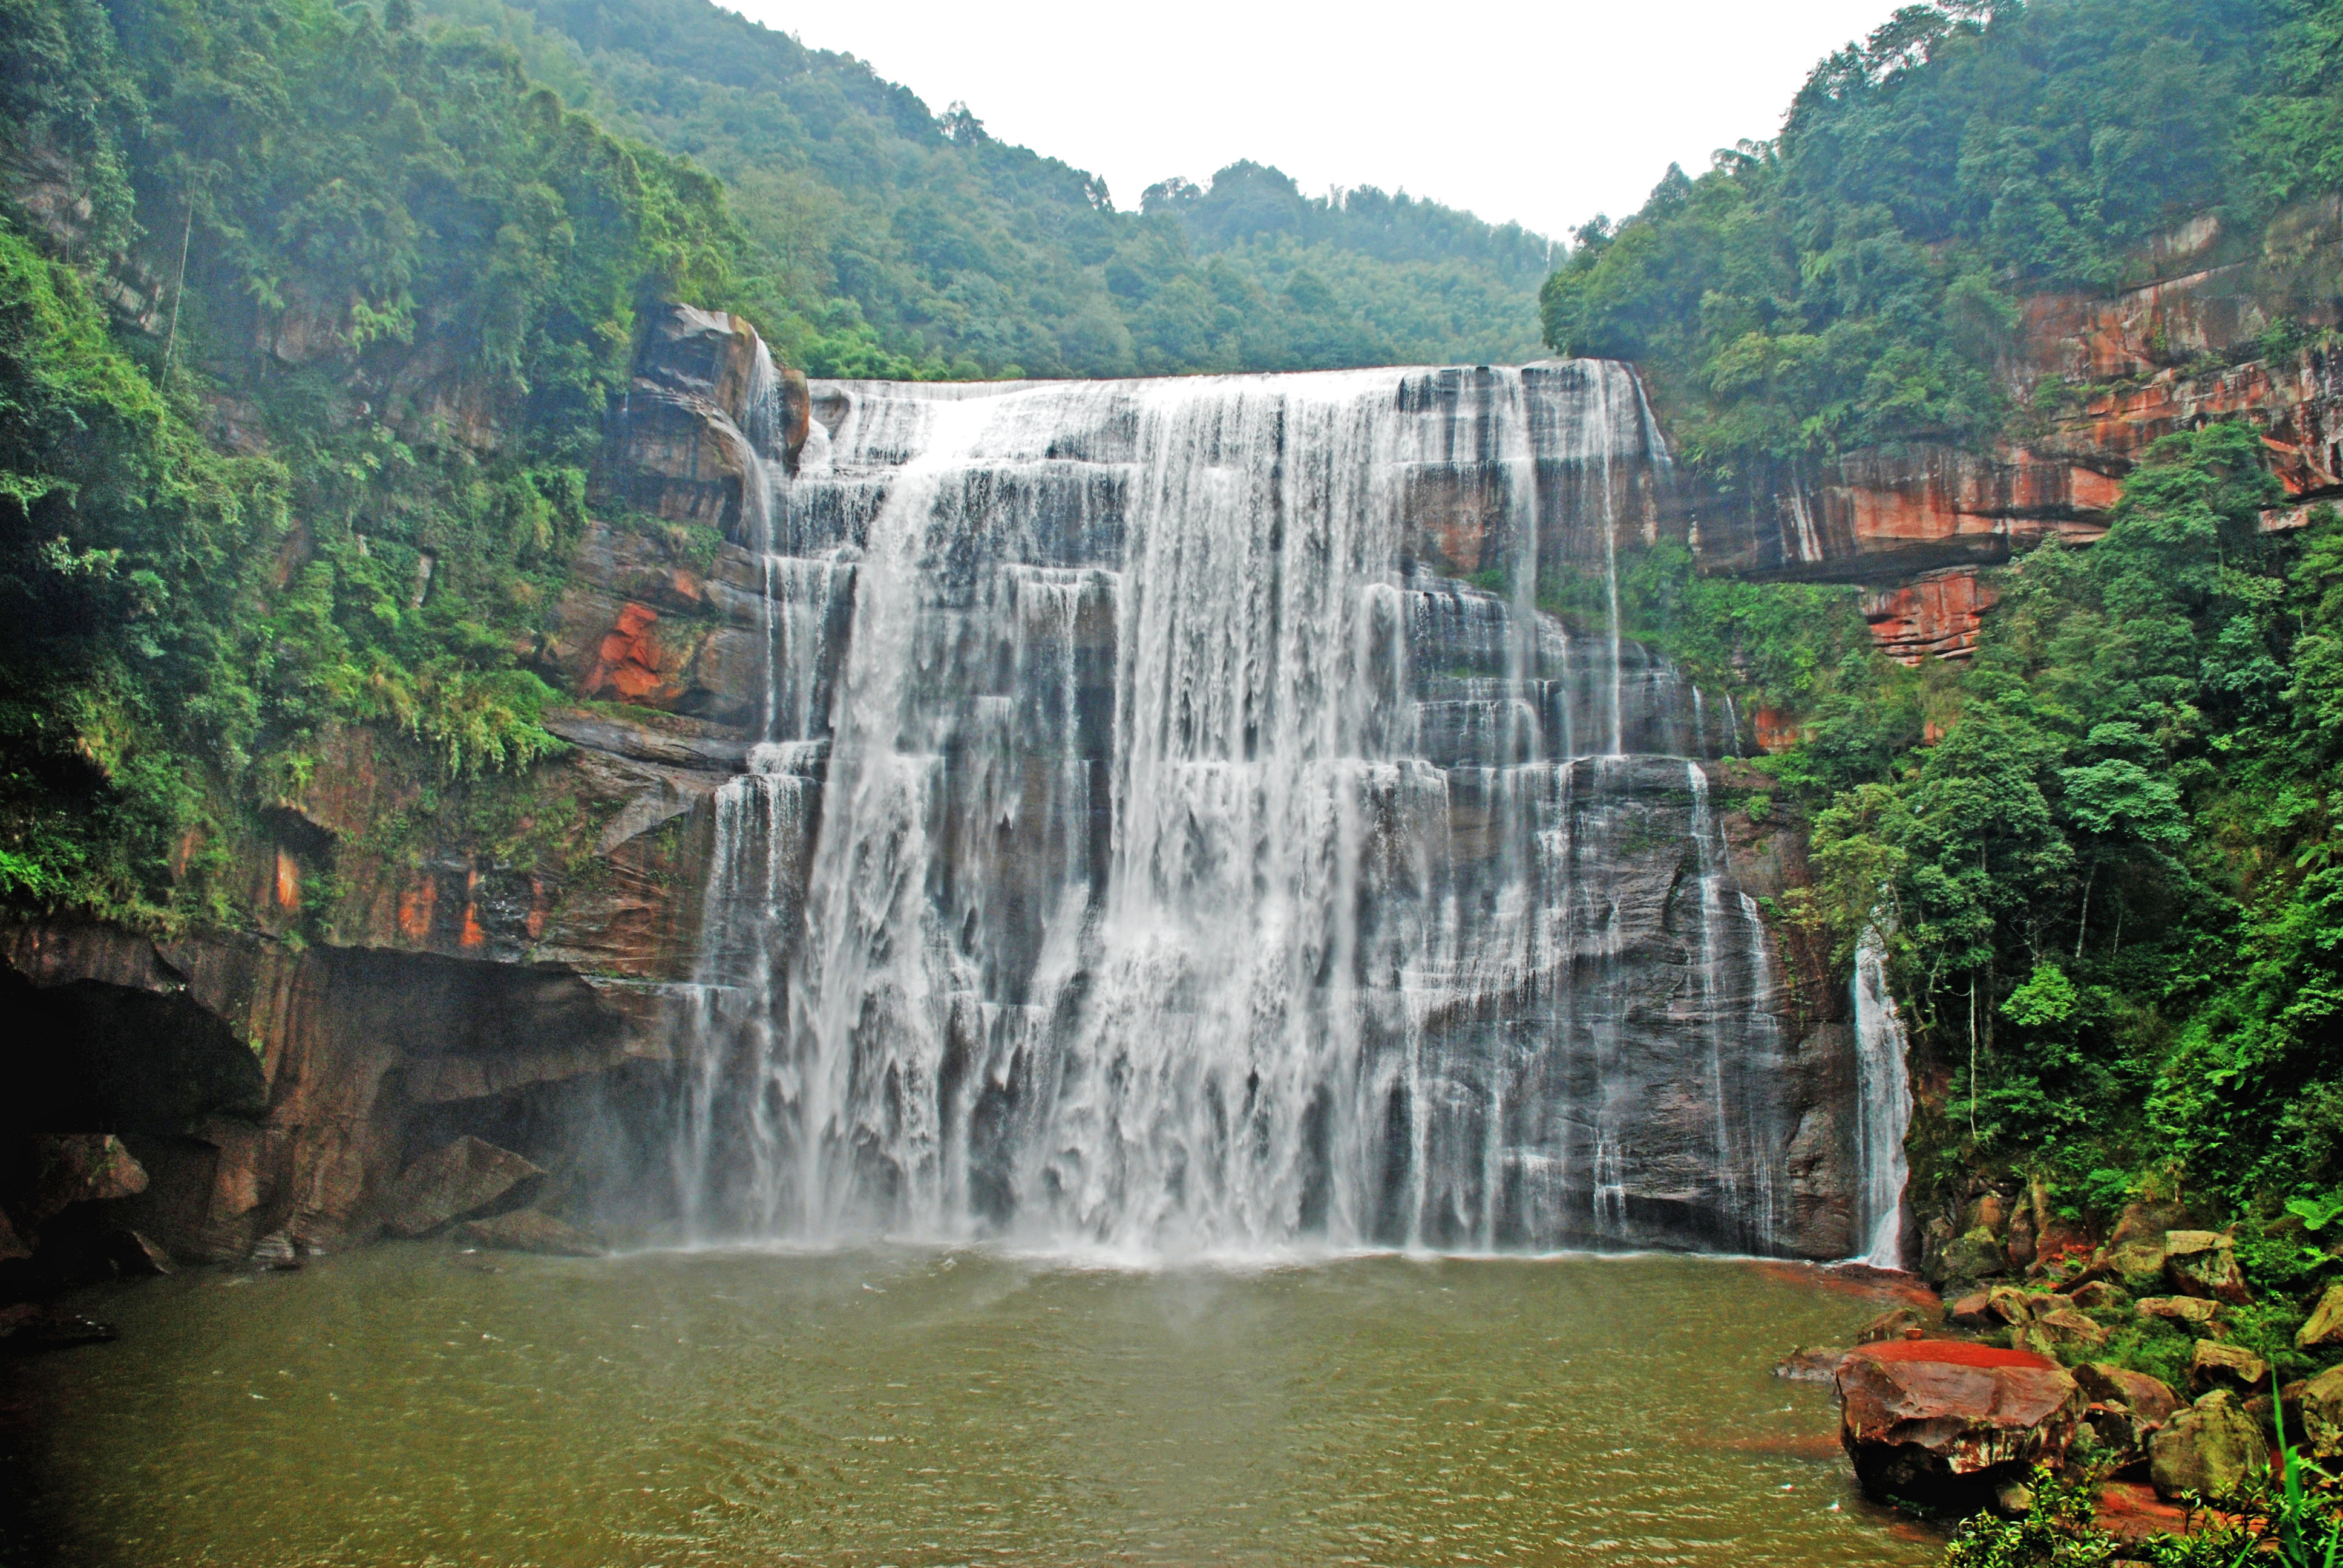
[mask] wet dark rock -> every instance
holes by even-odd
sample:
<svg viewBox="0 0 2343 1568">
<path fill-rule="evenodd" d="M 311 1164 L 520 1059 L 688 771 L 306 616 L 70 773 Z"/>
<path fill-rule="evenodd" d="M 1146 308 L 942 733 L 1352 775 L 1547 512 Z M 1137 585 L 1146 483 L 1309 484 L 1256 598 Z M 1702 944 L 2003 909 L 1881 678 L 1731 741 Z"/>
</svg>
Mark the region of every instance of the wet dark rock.
<svg viewBox="0 0 2343 1568">
<path fill-rule="evenodd" d="M 2006 1205 L 2000 1194 L 1989 1191 L 1974 1200 L 1964 1213 L 1962 1228 L 1964 1232 L 1983 1230 L 1996 1237 L 2004 1235 L 2006 1228 Z"/>
<path fill-rule="evenodd" d="M 1986 1502 L 1999 1482 L 2022 1477 L 2032 1463 L 2062 1456 L 2087 1407 L 2075 1379 L 2055 1362 L 2026 1352 L 1954 1342 L 1922 1341 L 1862 1348 L 1849 1354 L 1835 1381 L 1842 1402 L 1842 1440 L 1867 1496 L 1971 1512 Z"/>
<path fill-rule="evenodd" d="M 2036 1241 L 2037 1229 L 2031 1208 L 2021 1206 L 2011 1217 L 2006 1234 L 2006 1253 L 2013 1271 L 2028 1271 L 2036 1261 L 2037 1254 Z"/>
<path fill-rule="evenodd" d="M 1851 1352 L 1844 1348 L 1803 1347 L 1795 1351 L 1774 1369 L 1774 1375 L 1786 1380 L 1835 1383 L 1840 1366 Z"/>
<path fill-rule="evenodd" d="M 2027 1271 L 2031 1276 L 2068 1277 L 2074 1270 L 2086 1267 L 2097 1246 L 2096 1238 L 2087 1226 L 2053 1216 L 2039 1226 L 2035 1242 L 2035 1258 Z"/>
<path fill-rule="evenodd" d="M 2010 1520 L 2022 1519 L 2031 1513 L 2034 1503 L 2034 1494 L 2031 1486 L 2013 1476 L 1999 1481 L 1992 1489 L 1988 1508 L 1997 1517 Z"/>
<path fill-rule="evenodd" d="M 598 1236 L 538 1211 L 524 1210 L 462 1225 L 457 1231 L 458 1237 L 475 1245 L 498 1250 L 551 1256 L 592 1258 L 605 1256 L 607 1249 Z"/>
<path fill-rule="evenodd" d="M 1858 1345 L 1889 1341 L 1924 1337 L 1930 1324 L 1930 1319 L 1915 1307 L 1906 1305 L 1897 1307 L 1882 1313 L 1865 1325 L 1857 1335 Z"/>
<path fill-rule="evenodd" d="M 2259 1427 L 2227 1390 L 2209 1392 L 2178 1413 L 2149 1441 L 2150 1476 L 2159 1495 L 2177 1499 L 2192 1493 L 2207 1499 L 2229 1495 L 2250 1475 L 2268 1469 L 2268 1447 Z"/>
<path fill-rule="evenodd" d="M 2101 1473 L 2115 1473 L 2132 1469 L 2146 1460 L 2148 1444 L 2162 1424 L 2148 1421 L 2127 1405 L 2095 1402 L 2088 1406 L 2076 1440 L 2077 1451 L 2070 1451 L 2070 1462 L 2080 1460 Z"/>
<path fill-rule="evenodd" d="M 2213 1301 L 2192 1297 L 2147 1297 L 2133 1303 L 2135 1315 L 2143 1318 L 2158 1318 L 2187 1325 L 2202 1326 L 2212 1323 L 2218 1312 L 2218 1304 Z"/>
<path fill-rule="evenodd" d="M 393 1235 L 417 1237 L 497 1203 L 522 1182 L 544 1175 L 542 1169 L 522 1156 L 467 1134 L 417 1159 L 402 1173 L 384 1205 L 383 1224 Z"/>
<path fill-rule="evenodd" d="M 1981 1227 L 1956 1237 L 1946 1243 L 1936 1265 L 1936 1277 L 1950 1290 L 1976 1281 L 2006 1274 L 2009 1266 L 2003 1241 Z"/>
<path fill-rule="evenodd" d="M 2047 1353 L 2066 1348 L 2096 1349 L 2107 1343 L 2107 1331 L 2087 1316 L 2071 1309 L 2059 1309 L 2039 1313 L 2017 1330 L 2012 1342 L 2023 1342 L 2026 1347 Z"/>
<path fill-rule="evenodd" d="M 25 1216 L 35 1227 L 75 1203 L 127 1198 L 146 1190 L 147 1174 L 118 1138 L 108 1134 L 36 1134 L 32 1141 L 32 1155 L 37 1171 Z"/>
<path fill-rule="evenodd" d="M 1982 1329 L 1996 1326 L 1997 1321 L 1992 1313 L 1992 1292 L 1978 1289 L 1949 1301 L 1946 1309 L 1948 1320 L 1956 1326 L 1970 1329 Z"/>
<path fill-rule="evenodd" d="M 2201 1395 L 2222 1388 L 2242 1394 L 2265 1390 L 2269 1384 L 2272 1371 L 2267 1362 L 2252 1352 L 2208 1340 L 2198 1340 L 2193 1346 L 2189 1374 L 2191 1392 Z"/>
<path fill-rule="evenodd" d="M 2306 1441 L 2318 1458 L 2330 1458 L 2343 1453 L 2343 1365 L 2328 1369 L 2309 1380 L 2289 1385 L 2283 1392 L 2290 1423 L 2298 1422 Z"/>
<path fill-rule="evenodd" d="M 2343 1345 L 2343 1282 L 2328 1286 L 2308 1318 L 2297 1333 L 2296 1342 L 2298 1348 L 2307 1350 Z"/>
<path fill-rule="evenodd" d="M 2106 1243 L 2109 1249 L 2136 1241 L 2152 1241 L 2161 1246 L 2165 1233 L 2168 1231 L 2185 1226 L 2189 1213 L 2184 1206 L 2177 1203 L 2142 1201 L 2127 1205 L 2121 1212 Z"/>
<path fill-rule="evenodd" d="M 2119 1311 L 2131 1305 L 2131 1297 L 2116 1284 L 2104 1280 L 2093 1280 L 2081 1282 L 2064 1292 L 2077 1308 L 2086 1311 Z"/>
<path fill-rule="evenodd" d="M 25 1354 L 115 1340 L 118 1335 L 112 1327 L 63 1309 L 35 1303 L 23 1303 L 0 1309 L 0 1354 Z"/>
<path fill-rule="evenodd" d="M 136 1230 L 122 1227 L 109 1231 L 106 1238 L 107 1254 L 125 1276 L 157 1276 L 171 1273 L 174 1267 L 166 1252 L 150 1239 Z"/>
<path fill-rule="evenodd" d="M 2166 1275 L 2166 1253 L 2161 1240 L 2133 1240 L 2109 1245 L 2093 1265 L 2102 1277 L 2111 1278 L 2134 1295 L 2147 1295 L 2163 1287 Z"/>
<path fill-rule="evenodd" d="M 2016 1286 L 1998 1286 L 1988 1292 L 1988 1316 L 2001 1323 L 2014 1327 L 2031 1322 L 2041 1311 L 2055 1310 L 2063 1303 L 2040 1292 L 2029 1292 Z"/>
<path fill-rule="evenodd" d="M 2173 1289 L 2185 1295 L 2243 1305 L 2251 1299 L 2229 1237 L 2212 1231 L 2175 1231 L 2166 1233 L 2164 1271 Z"/>
<path fill-rule="evenodd" d="M 2167 1422 L 2182 1403 L 2169 1386 L 2151 1375 L 2108 1362 L 2088 1362 L 2072 1368 L 2072 1374 L 2087 1397 L 2095 1402 L 2127 1407 L 2148 1422 L 2159 1425 Z"/>
</svg>

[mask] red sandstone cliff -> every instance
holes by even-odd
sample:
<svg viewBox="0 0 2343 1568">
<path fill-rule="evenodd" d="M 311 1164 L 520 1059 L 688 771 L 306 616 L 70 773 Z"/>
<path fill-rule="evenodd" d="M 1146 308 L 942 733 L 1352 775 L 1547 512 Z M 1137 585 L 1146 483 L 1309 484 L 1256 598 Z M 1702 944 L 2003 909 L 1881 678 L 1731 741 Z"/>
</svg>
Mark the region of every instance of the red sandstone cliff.
<svg viewBox="0 0 2343 1568">
<path fill-rule="evenodd" d="M 2029 297 L 2004 373 L 2030 416 L 2024 434 L 1984 453 L 1922 445 L 1852 452 L 1816 472 L 1787 472 L 1755 506 L 1741 512 L 1713 506 L 1694 520 L 1694 539 L 1707 568 L 1760 578 L 1860 583 L 1872 589 L 1865 611 L 1882 647 L 1904 660 L 1968 655 L 1995 591 L 1983 571 L 2052 533 L 2083 542 L 2098 538 L 2140 454 L 2166 434 L 2241 417 L 2263 429 L 2274 471 L 2298 505 L 2343 493 L 2343 358 L 2316 347 L 2265 354 L 2261 347 L 2282 321 L 2325 327 L 2343 320 L 2337 279 L 2343 267 L 2343 208 L 2330 201 L 2285 215 L 2252 253 L 2241 256 L 2210 217 L 2184 226 L 2140 257 L 2144 281 L 2108 297 L 2058 292 Z M 2292 526 L 2299 505 L 2272 515 L 2269 527 Z"/>
</svg>

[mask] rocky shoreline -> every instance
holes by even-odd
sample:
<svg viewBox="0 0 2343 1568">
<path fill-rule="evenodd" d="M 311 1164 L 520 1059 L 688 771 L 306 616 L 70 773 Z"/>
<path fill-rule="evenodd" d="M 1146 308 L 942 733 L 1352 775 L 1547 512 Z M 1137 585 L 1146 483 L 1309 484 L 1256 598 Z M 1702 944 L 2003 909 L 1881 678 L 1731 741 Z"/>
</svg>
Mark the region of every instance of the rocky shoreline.
<svg viewBox="0 0 2343 1568">
<path fill-rule="evenodd" d="M 2026 1514 L 2038 1469 L 2097 1492 L 2099 1528 L 2120 1540 L 2197 1528 L 2216 1516 L 2204 1506 L 2278 1469 L 2282 1408 L 2286 1441 L 2320 1462 L 2343 1455 L 2343 1361 L 2282 1384 L 2268 1358 L 2237 1342 L 2254 1306 L 2228 1233 L 2182 1227 L 2179 1205 L 2131 1204 L 2102 1242 L 2077 1229 L 2020 1225 L 2001 1199 L 1987 1193 L 1971 1205 L 1966 1230 L 1934 1240 L 1927 1266 L 1943 1295 L 1923 1291 L 1865 1325 L 1853 1347 L 1798 1347 L 1775 1369 L 1785 1379 L 1828 1383 L 1840 1408 L 1840 1442 L 1867 1497 L 1942 1516 Z M 2329 1287 L 2291 1343 L 2316 1362 L 2343 1355 L 2343 1285 Z M 2187 1343 L 2179 1386 L 2127 1361 L 2175 1356 Z"/>
</svg>

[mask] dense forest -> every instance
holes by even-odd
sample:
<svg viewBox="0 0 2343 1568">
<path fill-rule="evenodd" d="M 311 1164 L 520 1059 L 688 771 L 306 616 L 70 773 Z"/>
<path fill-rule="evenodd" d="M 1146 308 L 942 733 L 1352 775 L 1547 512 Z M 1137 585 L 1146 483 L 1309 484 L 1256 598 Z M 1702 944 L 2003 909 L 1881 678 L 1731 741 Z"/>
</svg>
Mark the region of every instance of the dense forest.
<svg viewBox="0 0 2343 1568">
<path fill-rule="evenodd" d="M 1176 177 L 1147 191 L 1141 212 L 1116 211 L 1095 176 L 992 137 L 964 105 L 940 115 L 852 57 L 820 51 L 699 0 L 636 0 L 621 7 L 582 0 L 427 0 L 434 14 L 494 32 L 514 48 L 529 74 L 614 129 L 695 161 L 721 177 L 759 268 L 785 280 L 795 310 L 771 318 L 776 345 L 816 375 L 1055 377 L 1292 369 L 1413 362 L 1513 362 L 1536 354 L 1536 295 L 1550 261 L 1544 239 L 1415 198 L 1369 188 L 1312 198 L 1278 170 L 1240 162 L 1200 187 Z"/>
<path fill-rule="evenodd" d="M 0 237 L 0 889 L 13 900 L 162 924 L 232 916 L 221 876 L 242 825 L 308 768 L 305 739 L 332 720 L 395 725 L 459 776 L 521 765 L 555 744 L 534 720 L 545 688 L 516 661 L 578 538 L 588 458 L 629 367 L 639 304 L 674 292 L 722 303 L 772 298 L 770 281 L 741 273 L 745 248 L 715 179 L 679 161 L 613 137 L 525 79 L 507 49 L 478 35 L 424 36 L 410 9 L 227 3 L 197 6 L 34 0 L 10 5 L 0 37 L 0 124 L 14 210 Z"/>
<path fill-rule="evenodd" d="M 1777 138 L 1725 150 L 1697 179 L 1672 167 L 1641 211 L 1618 223 L 1594 217 L 1543 291 L 1545 334 L 1563 351 L 1634 359 L 1648 376 L 1686 455 L 1723 483 L 1758 482 L 1775 466 L 1896 440 L 1985 441 L 2025 422 L 2031 402 L 2053 405 L 2070 389 L 2053 383 L 2017 393 L 1996 370 L 2026 293 L 2055 286 L 2117 286 L 2154 266 L 2149 242 L 2188 217 L 2217 216 L 2237 256 L 2257 251 L 2272 220 L 2315 229 L 2298 204 L 2334 193 L 2343 151 L 2337 118 L 2343 68 L 2334 8 L 2300 0 L 2056 0 L 2030 5 L 1959 1 L 1906 7 L 1868 40 L 1825 59 L 1793 103 Z M 2307 243 L 2270 288 L 2303 309 L 2333 295 L 2334 254 Z"/>
<path fill-rule="evenodd" d="M 2338 1271 L 2333 1223 L 2343 1204 L 2343 874 L 2336 821 L 2343 738 L 2343 519 L 2322 506 L 2298 530 L 2265 532 L 2262 515 L 2282 499 L 2258 429 L 2240 420 L 2168 437 L 2131 477 L 2105 538 L 2084 548 L 2050 542 L 2005 568 L 1974 660 L 1906 670 L 1870 650 L 1848 590 L 1703 579 L 1664 548 L 1626 569 L 1627 604 L 1644 633 L 1701 671 L 1802 717 L 1805 742 L 1765 764 L 1812 815 L 1816 884 L 1789 900 L 1846 963 L 1865 928 L 1885 933 L 1924 1070 L 1945 1087 L 1915 1131 L 1916 1201 L 1924 1221 L 1959 1212 L 1977 1174 L 2046 1187 L 2065 1214 L 2102 1223 L 2140 1199 L 2178 1202 L 2212 1222 L 2242 1221 L 2237 1252 L 2268 1302 L 2239 1332 L 2285 1370 L 2308 1367 L 2290 1338 L 2301 1311 Z M 2153 239 L 2188 217 L 2218 216 L 2227 257 L 2253 260 L 2274 324 L 2237 359 L 2330 353 L 2337 279 L 2331 204 L 2343 166 L 2343 6 L 2329 0 L 2041 0 L 2034 5 L 1913 6 L 1815 71 L 1773 142 L 1744 144 L 1695 179 L 1673 169 L 1636 215 L 1589 223 L 1544 292 L 1546 331 L 1558 350 L 1636 358 L 1691 463 L 1727 490 L 1857 447 L 1923 441 L 1978 448 L 2026 434 L 2042 404 L 2079 391 L 2052 380 L 2028 387 L 2001 368 L 2025 295 L 2058 286 L 2108 289 L 2148 273 Z M 2187 1339 L 2126 1325 L 2138 1363 L 2173 1376 Z"/>
</svg>

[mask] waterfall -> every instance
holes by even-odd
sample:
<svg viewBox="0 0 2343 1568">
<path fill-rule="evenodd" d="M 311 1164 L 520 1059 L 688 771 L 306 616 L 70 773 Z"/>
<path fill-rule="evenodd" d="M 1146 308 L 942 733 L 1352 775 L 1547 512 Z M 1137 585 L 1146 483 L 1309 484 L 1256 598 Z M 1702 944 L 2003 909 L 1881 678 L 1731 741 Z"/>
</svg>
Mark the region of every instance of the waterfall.
<svg viewBox="0 0 2343 1568">
<path fill-rule="evenodd" d="M 1866 1249 L 1860 1260 L 1882 1268 L 1902 1269 L 1903 1201 L 1908 1174 L 1905 1145 L 1912 1107 L 1904 1027 L 1885 978 L 1885 945 L 1875 927 L 1867 927 L 1858 943 L 1853 985 L 1859 1073 L 1856 1140 L 1861 1169 L 1860 1204 L 1856 1235 Z"/>
<path fill-rule="evenodd" d="M 763 563 L 767 700 L 754 767 L 719 795 L 700 1016 L 685 1054 L 674 1169 L 688 1233 L 826 1241 L 889 1232 L 1180 1251 L 1311 1242 L 1483 1250 L 1589 1245 L 1790 1247 L 1778 1191 L 1800 1110 L 1780 1021 L 1780 980 L 1709 798 L 1713 740 L 1684 677 L 1624 636 L 1618 534 L 1666 455 L 1627 369 L 1574 360 L 1515 369 L 1372 371 L 999 387 L 824 383 L 817 461 L 759 470 L 739 541 Z M 1574 628 L 1539 609 L 1541 582 L 1600 573 L 1604 622 Z M 1442 573 L 1460 538 L 1504 571 L 1502 593 Z"/>
</svg>

